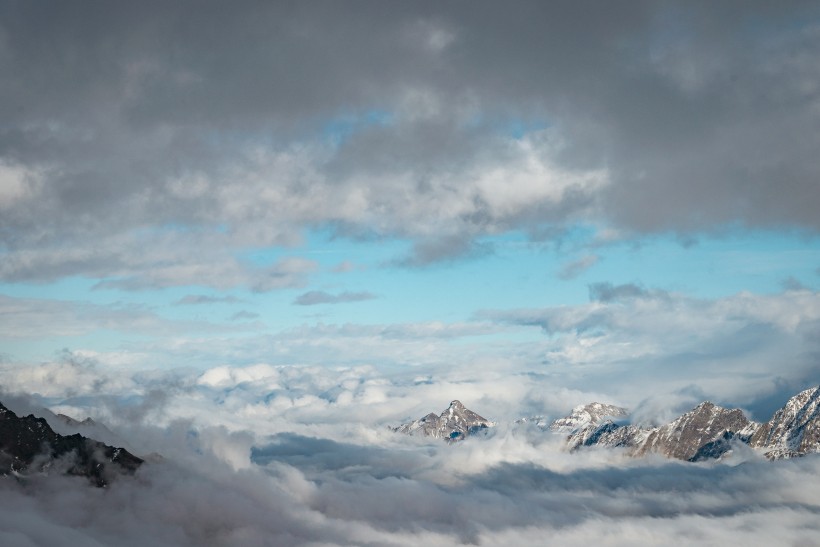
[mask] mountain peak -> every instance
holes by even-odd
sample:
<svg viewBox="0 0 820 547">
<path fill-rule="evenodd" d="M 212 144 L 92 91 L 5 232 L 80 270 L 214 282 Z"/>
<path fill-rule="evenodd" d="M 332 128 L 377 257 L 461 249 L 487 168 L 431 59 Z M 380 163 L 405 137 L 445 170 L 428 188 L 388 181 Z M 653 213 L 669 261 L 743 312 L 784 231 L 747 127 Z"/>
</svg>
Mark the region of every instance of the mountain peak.
<svg viewBox="0 0 820 547">
<path fill-rule="evenodd" d="M 453 400 L 448 407 L 439 415 L 431 413 L 422 418 L 413 421 L 393 428 L 394 431 L 412 435 L 419 435 L 437 438 L 442 438 L 452 441 L 457 441 L 493 425 L 491 422 L 465 407 L 459 400 Z"/>
<path fill-rule="evenodd" d="M 550 430 L 554 431 L 570 433 L 577 431 L 591 425 L 596 426 L 605 422 L 607 418 L 615 418 L 619 419 L 627 416 L 630 412 L 625 408 L 605 403 L 593 402 L 588 404 L 576 406 L 570 415 L 554 420 L 550 426 Z"/>
<path fill-rule="evenodd" d="M 773 459 L 820 451 L 820 386 L 805 390 L 790 398 L 784 406 L 775 413 L 771 419 L 760 427 L 752 436 L 750 442 L 751 446 L 766 449 L 766 456 Z"/>
</svg>

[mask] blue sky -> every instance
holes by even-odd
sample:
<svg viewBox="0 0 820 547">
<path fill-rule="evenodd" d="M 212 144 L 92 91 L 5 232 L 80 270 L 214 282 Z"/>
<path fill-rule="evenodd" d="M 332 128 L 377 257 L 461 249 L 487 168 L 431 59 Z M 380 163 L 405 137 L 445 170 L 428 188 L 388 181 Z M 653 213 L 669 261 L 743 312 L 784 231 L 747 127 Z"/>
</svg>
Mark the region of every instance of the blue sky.
<svg viewBox="0 0 820 547">
<path fill-rule="evenodd" d="M 397 266 L 396 259 L 406 254 L 411 244 L 403 239 L 361 241 L 335 237 L 327 232 L 309 232 L 299 246 L 242 252 L 245 258 L 260 265 L 272 264 L 284 257 L 297 257 L 317 262 L 305 285 L 268 292 L 257 292 L 240 287 L 218 291 L 204 284 L 134 291 L 98 287 L 98 279 L 74 276 L 47 283 L 4 283 L 2 293 L 16 298 L 55 300 L 91 304 L 105 308 L 144 310 L 173 322 L 205 322 L 231 329 L 242 326 L 233 336 L 276 332 L 305 325 L 328 324 L 456 323 L 473 321 L 480 311 L 582 305 L 590 300 L 590 285 L 604 282 L 616 285 L 632 284 L 711 300 L 743 292 L 773 295 L 797 284 L 816 291 L 820 248 L 817 239 L 795 231 L 734 230 L 717 236 L 708 235 L 687 243 L 669 234 L 597 244 L 594 229 L 578 225 L 557 244 L 553 241 L 536 241 L 519 231 L 480 240 L 487 252 L 478 256 L 444 261 L 422 267 Z M 6 344 L 5 351 L 14 360 L 47 361 L 66 348 L 112 351 L 151 342 L 163 334 L 136 334 L 126 328 L 93 328 L 79 335 L 58 336 L 32 335 Z M 337 301 L 298 305 L 298 297 L 313 292 L 342 297 Z M 515 339 L 522 334 L 510 332 L 503 335 Z M 354 295 L 348 302 L 343 296 Z"/>
</svg>

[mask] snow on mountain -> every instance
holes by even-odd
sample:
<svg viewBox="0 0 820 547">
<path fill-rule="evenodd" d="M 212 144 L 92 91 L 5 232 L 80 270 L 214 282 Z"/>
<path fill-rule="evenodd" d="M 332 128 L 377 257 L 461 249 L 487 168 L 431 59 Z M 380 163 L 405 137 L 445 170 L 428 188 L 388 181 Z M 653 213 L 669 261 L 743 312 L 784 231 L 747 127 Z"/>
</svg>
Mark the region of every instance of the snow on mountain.
<svg viewBox="0 0 820 547">
<path fill-rule="evenodd" d="M 617 424 L 610 418 L 623 418 L 629 416 L 626 409 L 612 405 L 593 403 L 576 407 L 569 416 L 555 420 L 549 428 L 556 433 L 567 433 L 566 443 L 569 450 L 576 450 L 582 447 L 596 446 L 625 448 L 630 455 L 639 456 L 654 453 L 677 459 L 696 460 L 720 457 L 730 450 L 734 441 L 746 442 L 761 425 L 747 419 L 740 409 L 726 409 L 707 401 L 669 423 L 659 427 L 645 428 L 630 424 Z"/>
<path fill-rule="evenodd" d="M 614 407 L 597 403 L 576 407 L 571 415 L 553 422 L 552 430 L 561 433 L 569 433 L 566 440 L 568 449 L 575 450 L 583 447 L 598 446 L 627 448 L 630 455 L 641 456 L 653 453 L 687 461 L 698 461 L 723 457 L 741 442 L 762 451 L 768 459 L 790 458 L 820 451 L 820 386 L 803 391 L 794 396 L 764 424 L 750 421 L 740 409 L 727 409 L 706 401 L 669 423 L 658 427 L 644 428 L 629 424 L 616 424 L 603 414 L 614 414 Z"/>
<path fill-rule="evenodd" d="M 750 445 L 765 451 L 766 456 L 772 459 L 777 459 L 803 455 L 812 452 L 820 452 L 820 386 L 805 390 L 794 396 L 751 436 Z"/>
<path fill-rule="evenodd" d="M 554 420 L 549 428 L 551 431 L 571 433 L 592 425 L 596 426 L 602 423 L 608 418 L 623 418 L 629 415 L 628 409 L 609 404 L 594 402 L 586 405 L 580 405 L 574 408 L 569 416 L 564 417 Z"/>
<path fill-rule="evenodd" d="M 752 423 L 743 413 L 740 409 L 727 409 L 706 401 L 669 423 L 650 431 L 645 441 L 638 446 L 635 455 L 639 456 L 649 453 L 658 453 L 668 457 L 684 460 L 689 460 L 695 456 L 702 447 L 723 437 L 726 432 L 734 434 L 748 428 Z"/>
<path fill-rule="evenodd" d="M 648 435 L 648 431 L 632 425 L 619 425 L 610 420 L 606 420 L 602 423 L 591 423 L 572 432 L 567 438 L 567 447 L 571 450 L 575 450 L 583 446 L 603 446 L 611 448 L 619 447 L 631 449 L 641 445 Z"/>
<path fill-rule="evenodd" d="M 706 401 L 667 424 L 656 427 L 642 427 L 632 424 L 615 422 L 629 417 L 627 409 L 613 405 L 595 402 L 575 407 L 569 415 L 555 420 L 551 424 L 542 416 L 518 419 L 515 424 L 533 424 L 539 428 L 566 435 L 566 447 L 572 451 L 585 447 L 617 447 L 625 449 L 629 455 L 637 457 L 652 454 L 689 461 L 723 458 L 742 443 L 762 451 L 770 459 L 788 458 L 820 451 L 820 386 L 796 394 L 767 422 L 762 424 L 749 420 L 739 408 L 725 408 Z M 440 416 L 434 413 L 391 429 L 401 433 L 453 440 L 459 440 L 495 424 L 465 408 L 457 399 Z"/>
<path fill-rule="evenodd" d="M 493 426 L 493 423 L 468 409 L 459 400 L 455 400 L 450 403 L 449 407 L 439 415 L 431 413 L 421 418 L 391 429 L 397 432 L 412 435 L 446 439 L 450 441 L 462 440 L 466 437 Z"/>
</svg>

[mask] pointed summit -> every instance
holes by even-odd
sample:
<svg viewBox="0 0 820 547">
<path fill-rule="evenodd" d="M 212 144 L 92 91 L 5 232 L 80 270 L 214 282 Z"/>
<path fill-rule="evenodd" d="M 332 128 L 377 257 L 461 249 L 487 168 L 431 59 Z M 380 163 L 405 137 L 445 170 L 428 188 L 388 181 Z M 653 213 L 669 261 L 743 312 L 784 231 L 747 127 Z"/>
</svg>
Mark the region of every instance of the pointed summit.
<svg viewBox="0 0 820 547">
<path fill-rule="evenodd" d="M 585 405 L 580 405 L 574 408 L 570 415 L 554 420 L 548 429 L 554 431 L 568 433 L 572 433 L 588 426 L 596 426 L 602 424 L 609 418 L 614 418 L 618 419 L 626 417 L 629 414 L 628 409 L 609 404 L 595 402 Z"/>
<path fill-rule="evenodd" d="M 453 400 L 447 409 L 437 416 L 433 413 L 412 422 L 393 428 L 394 431 L 412 435 L 419 435 L 446 439 L 450 441 L 457 441 L 477 432 L 488 428 L 494 424 L 468 409 L 459 400 Z"/>
</svg>

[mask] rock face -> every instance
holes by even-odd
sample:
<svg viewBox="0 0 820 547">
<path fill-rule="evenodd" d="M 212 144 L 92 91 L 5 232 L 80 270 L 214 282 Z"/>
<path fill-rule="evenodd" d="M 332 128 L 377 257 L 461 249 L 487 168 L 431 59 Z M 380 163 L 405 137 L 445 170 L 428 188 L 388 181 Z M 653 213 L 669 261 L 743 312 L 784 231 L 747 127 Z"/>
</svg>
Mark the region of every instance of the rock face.
<svg viewBox="0 0 820 547">
<path fill-rule="evenodd" d="M 109 446 L 79 434 L 69 435 L 61 435 L 53 431 L 45 419 L 32 416 L 19 417 L 0 403 L 0 474 L 20 474 L 58 470 L 71 475 L 85 476 L 98 486 L 105 486 L 113 475 L 119 472 L 132 473 L 144 462 L 124 449 Z"/>
<path fill-rule="evenodd" d="M 763 449 L 767 457 L 774 459 L 786 458 L 801 455 L 812 452 L 820 452 L 820 387 L 815 387 L 804 391 L 794 396 L 751 436 L 749 443 L 752 447 Z"/>
<path fill-rule="evenodd" d="M 668 457 L 685 460 L 689 460 L 694 457 L 703 446 L 719 439 L 727 432 L 734 433 L 743 431 L 753 423 L 748 420 L 740 409 L 726 409 L 713 404 L 707 401 L 699 405 L 670 423 L 650 431 L 646 439 L 636 450 L 636 455 L 640 456 L 649 453 L 658 453 Z"/>
<path fill-rule="evenodd" d="M 628 455 L 641 456 L 654 453 L 681 460 L 698 461 L 703 459 L 720 457 L 730 450 L 732 439 L 747 441 L 760 424 L 749 421 L 740 409 L 726 409 L 707 401 L 669 423 L 659 427 L 643 428 L 632 425 L 619 425 L 607 420 L 597 424 L 593 422 L 573 431 L 567 438 L 567 445 L 571 451 L 581 447 L 598 446 L 627 448 Z"/>
<path fill-rule="evenodd" d="M 581 447 L 602 446 L 613 448 L 626 448 L 631 450 L 641 445 L 648 435 L 647 431 L 632 425 L 618 425 L 609 420 L 599 424 L 590 424 L 570 434 L 567 439 L 567 445 L 572 451 Z"/>
<path fill-rule="evenodd" d="M 652 428 L 643 428 L 628 424 L 620 425 L 586 409 L 596 409 L 608 406 L 595 403 L 574 409 L 570 416 L 556 420 L 550 428 L 554 431 L 567 433 L 567 445 L 570 450 L 593 446 L 616 447 L 626 448 L 629 455 L 641 456 L 653 453 L 688 461 L 699 461 L 723 457 L 740 443 L 762 450 L 768 459 L 790 458 L 820 451 L 820 386 L 803 391 L 794 396 L 764 424 L 750 421 L 740 409 L 726 409 L 707 401 L 667 424 Z"/>
<path fill-rule="evenodd" d="M 450 441 L 457 441 L 493 426 L 491 422 L 465 407 L 459 400 L 453 400 L 448 408 L 439 415 L 432 413 L 412 422 L 398 426 L 392 430 L 404 434 L 446 439 Z"/>
</svg>

